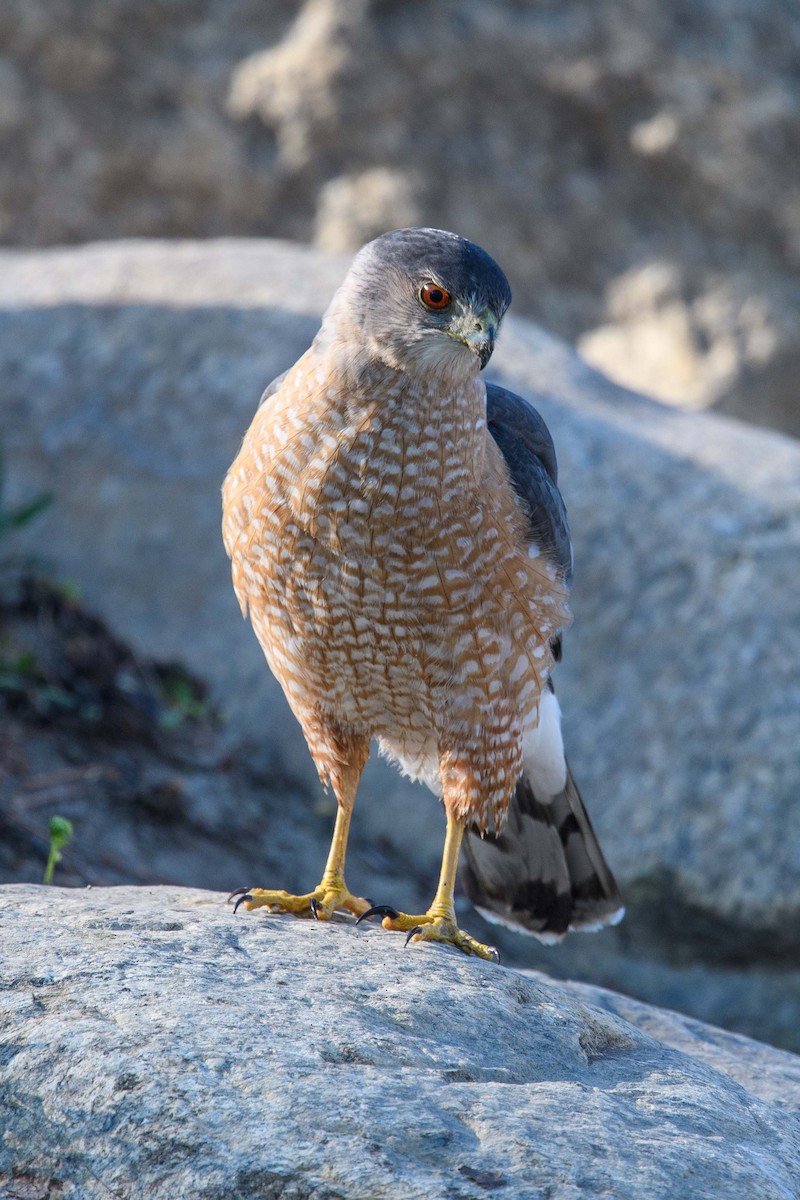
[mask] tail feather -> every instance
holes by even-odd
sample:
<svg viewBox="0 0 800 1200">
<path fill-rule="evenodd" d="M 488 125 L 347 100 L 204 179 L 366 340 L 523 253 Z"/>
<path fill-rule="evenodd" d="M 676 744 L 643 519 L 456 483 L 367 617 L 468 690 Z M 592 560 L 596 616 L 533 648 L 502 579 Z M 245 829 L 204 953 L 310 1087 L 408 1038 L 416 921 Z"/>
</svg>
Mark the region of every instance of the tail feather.
<svg viewBox="0 0 800 1200">
<path fill-rule="evenodd" d="M 554 797 L 536 798 L 529 776 L 522 774 L 512 798 L 506 825 L 498 835 L 489 834 L 482 838 L 476 829 L 468 830 L 464 840 L 465 859 L 464 884 L 469 899 L 487 919 L 531 934 L 546 942 L 558 941 L 570 930 L 594 930 L 619 921 L 625 913 L 618 888 L 601 850 L 569 767 L 564 790 Z"/>
</svg>

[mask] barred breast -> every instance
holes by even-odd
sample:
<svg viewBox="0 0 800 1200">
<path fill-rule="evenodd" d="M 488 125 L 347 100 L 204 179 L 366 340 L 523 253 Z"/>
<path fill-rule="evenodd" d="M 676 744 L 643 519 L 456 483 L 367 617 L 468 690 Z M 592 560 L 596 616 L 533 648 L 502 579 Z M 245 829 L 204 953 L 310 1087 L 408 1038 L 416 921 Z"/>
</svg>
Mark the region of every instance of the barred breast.
<svg viewBox="0 0 800 1200">
<path fill-rule="evenodd" d="M 369 734 L 405 771 L 443 793 L 450 811 L 484 826 L 501 823 L 522 765 L 521 738 L 535 724 L 539 698 L 552 664 L 549 640 L 567 623 L 566 590 L 551 564 L 526 552 L 523 518 L 501 455 L 486 429 L 485 386 L 479 376 L 448 390 L 445 404 L 430 383 L 411 390 L 406 375 L 377 367 L 360 379 L 357 392 L 337 384 L 312 349 L 300 360 L 256 416 L 224 485 L 224 542 L 231 558 L 235 592 L 304 732 L 323 781 L 335 759 L 337 730 Z"/>
</svg>

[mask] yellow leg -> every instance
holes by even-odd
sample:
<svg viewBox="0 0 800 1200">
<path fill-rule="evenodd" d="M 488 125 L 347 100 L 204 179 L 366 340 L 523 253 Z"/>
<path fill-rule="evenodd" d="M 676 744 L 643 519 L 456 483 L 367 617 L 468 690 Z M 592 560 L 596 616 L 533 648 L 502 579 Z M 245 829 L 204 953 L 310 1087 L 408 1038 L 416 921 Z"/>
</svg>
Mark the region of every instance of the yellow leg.
<svg viewBox="0 0 800 1200">
<path fill-rule="evenodd" d="M 439 881 L 433 902 L 426 913 L 413 915 L 401 913 L 387 906 L 376 906 L 359 916 L 358 922 L 372 915 L 381 915 L 384 929 L 406 932 L 408 936 L 405 942 L 434 941 L 449 943 L 466 953 L 493 961 L 500 961 L 496 948 L 482 944 L 458 927 L 456 920 L 453 896 L 457 870 L 459 852 L 464 830 L 464 823 L 448 815 L 446 832 Z"/>
<path fill-rule="evenodd" d="M 234 912 L 241 904 L 249 911 L 263 906 L 272 910 L 289 912 L 302 917 L 314 917 L 319 920 L 328 920 L 336 910 L 345 910 L 359 916 L 370 908 L 370 901 L 353 895 L 346 885 L 344 873 L 347 844 L 356 789 L 362 765 L 342 770 L 341 781 L 337 780 L 338 806 L 335 824 L 327 861 L 320 883 L 312 892 L 296 896 L 285 891 L 256 888 L 238 889 L 231 894 L 229 900 L 237 897 Z"/>
</svg>

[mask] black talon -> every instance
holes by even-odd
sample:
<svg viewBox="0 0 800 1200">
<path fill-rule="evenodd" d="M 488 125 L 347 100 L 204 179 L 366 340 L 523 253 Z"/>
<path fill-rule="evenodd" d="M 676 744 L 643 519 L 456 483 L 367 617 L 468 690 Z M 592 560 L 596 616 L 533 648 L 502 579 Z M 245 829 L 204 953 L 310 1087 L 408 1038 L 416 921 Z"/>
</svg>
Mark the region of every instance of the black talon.
<svg viewBox="0 0 800 1200">
<path fill-rule="evenodd" d="M 319 921 L 320 919 L 319 913 L 324 909 L 314 897 L 310 901 L 310 908 L 315 920 Z"/>
<path fill-rule="evenodd" d="M 407 947 L 409 943 L 415 935 L 422 932 L 422 926 L 416 926 L 410 930 L 405 940 L 404 947 Z"/>
<path fill-rule="evenodd" d="M 373 916 L 389 917 L 395 919 L 400 916 L 399 912 L 391 906 L 385 905 L 374 905 L 358 917 L 355 923 L 357 925 L 366 919 Z"/>
<path fill-rule="evenodd" d="M 488 947 L 491 954 L 491 959 L 494 963 L 499 964 L 500 962 L 500 958 L 499 951 L 494 947 Z"/>
<path fill-rule="evenodd" d="M 244 894 L 240 895 L 234 906 L 233 912 L 235 914 L 241 904 L 247 901 L 252 901 L 254 897 L 245 891 Z"/>
<path fill-rule="evenodd" d="M 233 898 L 237 896 L 242 896 L 248 893 L 249 889 L 245 887 L 241 887 L 234 890 L 229 894 L 227 898 L 227 902 L 230 903 Z"/>
</svg>

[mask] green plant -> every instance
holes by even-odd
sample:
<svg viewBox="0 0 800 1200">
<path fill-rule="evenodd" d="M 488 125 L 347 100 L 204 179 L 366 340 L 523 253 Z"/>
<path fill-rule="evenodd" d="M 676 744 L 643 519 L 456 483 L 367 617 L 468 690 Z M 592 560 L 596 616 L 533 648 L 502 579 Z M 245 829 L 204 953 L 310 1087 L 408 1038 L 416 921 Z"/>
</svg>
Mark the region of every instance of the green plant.
<svg viewBox="0 0 800 1200">
<path fill-rule="evenodd" d="M 13 659 L 7 660 L 0 655 L 0 692 L 17 690 L 26 683 L 37 678 L 37 665 L 34 657 L 29 651 L 23 651 Z"/>
<path fill-rule="evenodd" d="M 50 843 L 49 855 L 44 874 L 43 882 L 47 885 L 51 884 L 55 867 L 61 860 L 61 850 L 72 840 L 74 832 L 72 823 L 66 818 L 58 816 L 52 816 L 49 823 Z"/>
<path fill-rule="evenodd" d="M 202 685 L 177 665 L 173 665 L 163 671 L 160 680 L 160 690 L 163 707 L 159 719 L 159 723 L 163 729 L 175 729 L 188 719 L 201 719 L 208 711 L 208 706 L 203 694 Z"/>
<path fill-rule="evenodd" d="M 5 500 L 6 475 L 5 470 L 5 457 L 3 449 L 0 444 L 0 538 L 12 531 L 23 527 L 45 510 L 52 502 L 52 493 L 39 493 L 28 501 L 13 507 L 7 507 Z"/>
</svg>

